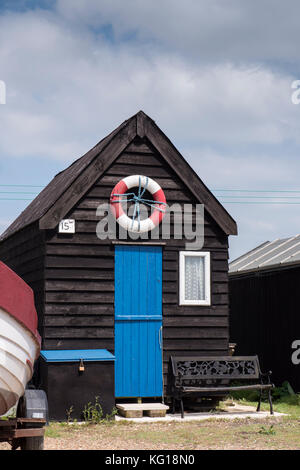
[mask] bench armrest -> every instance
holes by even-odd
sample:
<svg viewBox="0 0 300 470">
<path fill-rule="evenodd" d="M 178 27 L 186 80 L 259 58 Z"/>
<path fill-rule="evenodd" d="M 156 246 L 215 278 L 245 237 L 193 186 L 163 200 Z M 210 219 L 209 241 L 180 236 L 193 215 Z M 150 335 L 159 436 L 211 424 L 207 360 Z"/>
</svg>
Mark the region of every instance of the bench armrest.
<svg viewBox="0 0 300 470">
<path fill-rule="evenodd" d="M 272 374 L 272 371 L 269 371 L 264 373 L 262 372 L 260 372 L 260 375 L 261 383 L 264 384 L 266 380 L 269 385 L 271 382 L 271 378 L 270 378 Z"/>
<path fill-rule="evenodd" d="M 178 377 L 178 370 L 177 372 L 173 361 L 171 358 L 171 365 L 172 373 L 174 377 Z"/>
</svg>

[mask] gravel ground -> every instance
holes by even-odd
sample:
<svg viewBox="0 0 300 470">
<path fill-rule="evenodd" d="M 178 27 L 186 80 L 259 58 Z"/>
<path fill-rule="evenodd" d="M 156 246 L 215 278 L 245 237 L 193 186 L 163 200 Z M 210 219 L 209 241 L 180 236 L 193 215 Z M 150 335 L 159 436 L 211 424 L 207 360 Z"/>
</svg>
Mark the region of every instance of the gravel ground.
<svg viewBox="0 0 300 470">
<path fill-rule="evenodd" d="M 218 421 L 214 420 L 202 422 L 178 423 L 149 423 L 145 424 L 127 423 L 116 423 L 93 425 L 70 425 L 58 423 L 53 423 L 46 429 L 45 450 L 179 450 L 228 449 L 300 449 L 300 419 L 270 418 L 263 421 L 251 419 L 228 421 Z M 0 449 L 11 449 L 7 443 L 1 443 Z"/>
</svg>

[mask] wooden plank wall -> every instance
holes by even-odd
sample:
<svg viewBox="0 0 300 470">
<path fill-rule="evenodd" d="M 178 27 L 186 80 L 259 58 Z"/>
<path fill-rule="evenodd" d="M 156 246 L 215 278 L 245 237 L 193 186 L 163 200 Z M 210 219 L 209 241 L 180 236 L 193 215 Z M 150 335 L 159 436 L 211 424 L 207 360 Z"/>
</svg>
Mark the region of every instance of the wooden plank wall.
<svg viewBox="0 0 300 470">
<path fill-rule="evenodd" d="M 300 267 L 290 267 L 286 269 L 282 268 L 272 272 L 250 273 L 238 276 L 230 276 L 229 288 L 230 292 L 230 341 L 237 343 L 236 350 L 236 355 L 258 355 L 261 367 L 264 372 L 272 370 L 272 380 L 277 386 L 281 386 L 284 381 L 288 381 L 296 392 L 300 392 L 300 377 L 299 373 L 300 365 L 293 364 L 291 358 L 292 354 L 295 350 L 291 348 L 293 341 L 300 339 L 300 317 L 299 313 L 300 295 L 299 283 L 300 273 Z"/>
<path fill-rule="evenodd" d="M 155 179 L 164 189 L 168 203 L 195 203 L 195 199 L 147 141 L 135 140 L 67 216 L 76 220 L 76 234 L 71 236 L 58 235 L 55 231 L 47 231 L 46 240 L 44 348 L 48 349 L 83 348 L 104 348 L 114 352 L 114 245 L 108 240 L 100 241 L 96 235 L 96 225 L 100 219 L 96 215 L 96 209 L 102 202 L 108 202 L 112 189 L 119 180 L 126 176 L 134 174 L 143 174 Z M 185 240 L 167 240 L 163 250 L 163 297 L 164 367 L 166 372 L 167 362 L 170 354 L 206 354 L 210 355 L 228 353 L 228 238 L 207 213 L 205 219 L 205 244 L 203 250 L 211 251 L 212 277 L 212 307 L 178 306 L 178 267 L 179 251 L 185 249 Z"/>
<path fill-rule="evenodd" d="M 43 335 L 44 292 L 44 258 L 45 252 L 44 233 L 39 231 L 37 223 L 34 223 L 16 233 L 7 239 L 0 243 L 0 259 L 20 276 L 34 291 L 35 303 L 39 319 L 39 324 L 38 328 L 41 336 Z"/>
</svg>

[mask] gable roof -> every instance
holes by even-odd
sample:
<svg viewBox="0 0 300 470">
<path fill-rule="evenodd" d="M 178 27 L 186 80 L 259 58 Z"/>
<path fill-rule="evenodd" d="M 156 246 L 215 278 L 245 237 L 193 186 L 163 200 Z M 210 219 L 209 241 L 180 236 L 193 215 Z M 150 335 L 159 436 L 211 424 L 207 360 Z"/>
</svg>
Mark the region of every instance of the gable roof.
<svg viewBox="0 0 300 470">
<path fill-rule="evenodd" d="M 146 137 L 200 202 L 204 204 L 206 209 L 226 234 L 237 234 L 237 227 L 235 222 L 225 209 L 208 189 L 190 166 L 170 141 L 150 117 L 142 111 L 139 112 L 124 122 L 106 137 L 80 158 L 63 171 L 56 175 L 53 179 L 6 230 L 1 236 L 0 240 L 3 240 L 25 227 L 39 220 L 39 225 L 41 229 L 55 228 L 59 222 L 72 208 L 131 142 L 137 136 Z"/>
<path fill-rule="evenodd" d="M 229 274 L 233 276 L 250 272 L 255 272 L 280 268 L 292 265 L 300 265 L 300 234 L 292 237 L 281 239 L 276 239 L 272 241 L 267 241 L 233 261 L 229 265 Z"/>
</svg>

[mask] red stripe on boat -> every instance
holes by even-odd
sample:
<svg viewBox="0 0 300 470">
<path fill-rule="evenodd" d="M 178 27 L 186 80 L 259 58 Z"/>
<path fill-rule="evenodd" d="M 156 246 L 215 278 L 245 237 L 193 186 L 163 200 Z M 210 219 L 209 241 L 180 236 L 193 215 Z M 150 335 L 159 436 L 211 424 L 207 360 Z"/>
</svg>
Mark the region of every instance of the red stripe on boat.
<svg viewBox="0 0 300 470">
<path fill-rule="evenodd" d="M 22 324 L 34 335 L 39 344 L 41 344 L 41 339 L 37 330 L 38 322 L 38 318 L 34 303 L 34 295 L 32 290 L 18 275 L 2 262 L 0 260 L 0 307 Z"/>
</svg>

